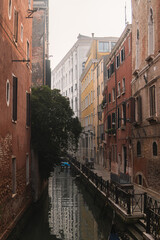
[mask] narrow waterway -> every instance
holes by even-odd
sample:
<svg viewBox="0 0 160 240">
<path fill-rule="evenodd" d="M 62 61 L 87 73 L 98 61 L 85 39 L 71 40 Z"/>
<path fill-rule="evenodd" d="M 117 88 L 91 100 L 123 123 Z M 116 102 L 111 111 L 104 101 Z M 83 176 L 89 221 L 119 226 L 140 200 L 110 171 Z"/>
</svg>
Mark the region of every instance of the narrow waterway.
<svg viewBox="0 0 160 240">
<path fill-rule="evenodd" d="M 19 238 L 21 240 L 62 240 L 107 240 L 111 230 L 112 220 L 112 211 L 110 210 L 104 211 L 104 208 L 99 208 L 94 198 L 90 194 L 83 184 L 79 181 L 77 177 L 70 172 L 70 169 L 66 169 L 56 168 L 49 179 L 48 195 L 45 199 L 40 209 L 39 208 L 28 224 Z"/>
</svg>

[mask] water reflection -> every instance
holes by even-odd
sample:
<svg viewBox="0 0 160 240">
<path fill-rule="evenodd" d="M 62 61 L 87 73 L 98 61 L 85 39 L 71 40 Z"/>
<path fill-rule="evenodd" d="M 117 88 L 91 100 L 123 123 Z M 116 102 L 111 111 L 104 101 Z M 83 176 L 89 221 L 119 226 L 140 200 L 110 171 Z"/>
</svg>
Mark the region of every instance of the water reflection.
<svg viewBox="0 0 160 240">
<path fill-rule="evenodd" d="M 96 207 L 90 195 L 84 193 L 85 189 L 83 189 L 80 185 L 75 183 L 75 177 L 71 176 L 69 169 L 65 169 L 61 171 L 57 168 L 50 178 L 49 181 L 49 194 L 50 202 L 49 221 L 50 233 L 55 236 L 59 239 L 72 240 L 99 240 L 103 239 L 104 240 L 108 239 L 108 236 L 111 226 L 110 220 L 104 227 L 105 227 L 104 235 L 102 231 L 102 227 L 106 222 L 105 215 L 101 214 L 101 210 Z M 92 214 L 94 210 L 95 214 Z"/>
<path fill-rule="evenodd" d="M 71 174 L 70 169 L 65 169 L 61 172 L 61 168 L 56 168 L 49 179 L 48 194 L 43 201 L 43 205 L 39 207 L 19 238 L 14 238 L 12 239 L 29 240 L 107 240 L 111 229 L 111 219 L 108 215 L 112 215 L 112 210 L 109 214 L 104 212 L 104 208 L 99 208 L 97 205 L 97 199 L 92 197 L 91 196 L 85 186 Z"/>
</svg>

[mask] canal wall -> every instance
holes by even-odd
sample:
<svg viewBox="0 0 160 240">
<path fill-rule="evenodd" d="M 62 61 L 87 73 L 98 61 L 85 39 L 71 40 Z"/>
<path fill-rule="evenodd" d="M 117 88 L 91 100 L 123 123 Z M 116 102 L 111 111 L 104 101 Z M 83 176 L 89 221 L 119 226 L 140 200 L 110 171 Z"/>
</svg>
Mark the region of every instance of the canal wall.
<svg viewBox="0 0 160 240">
<path fill-rule="evenodd" d="M 36 203 L 32 202 L 29 206 L 17 220 L 17 221 L 14 227 L 10 233 L 10 234 L 7 239 L 8 240 L 13 240 L 20 239 L 21 232 L 22 232 L 26 225 L 27 224 L 28 224 L 33 215 L 36 214 L 36 213 L 41 207 L 45 198 L 48 193 L 48 186 L 46 186 L 46 187 L 41 195 L 41 196 L 37 202 Z"/>
</svg>

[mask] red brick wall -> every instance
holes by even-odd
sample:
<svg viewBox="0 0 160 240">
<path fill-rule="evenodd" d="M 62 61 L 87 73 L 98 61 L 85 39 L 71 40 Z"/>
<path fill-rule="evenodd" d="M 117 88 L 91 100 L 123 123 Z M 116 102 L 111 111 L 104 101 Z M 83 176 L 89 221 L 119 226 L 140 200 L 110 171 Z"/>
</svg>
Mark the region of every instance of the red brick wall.
<svg viewBox="0 0 160 240">
<path fill-rule="evenodd" d="M 140 1 L 132 0 L 133 19 L 132 44 L 133 54 L 132 52 L 133 73 L 135 69 L 136 49 L 136 31 L 139 27 L 140 36 L 139 40 L 140 44 L 139 63 L 139 71 L 137 77 L 133 76 L 132 87 L 132 94 L 135 98 L 140 95 L 142 100 L 142 121 L 137 128 L 133 126 L 132 142 L 133 144 L 133 152 L 134 174 L 134 181 L 139 184 L 138 177 L 141 176 L 142 178 L 142 185 L 160 193 L 160 184 L 159 186 L 160 178 L 159 170 L 160 168 L 160 155 L 159 142 L 160 130 L 159 126 L 160 114 L 160 91 L 159 93 L 160 85 L 160 81 L 159 77 L 160 73 L 160 59 L 159 55 L 160 45 L 160 14 L 159 16 L 160 1 L 156 0 L 146 1 L 148 0 Z M 145 60 L 148 56 L 148 21 L 150 8 L 154 9 L 153 10 L 154 36 L 154 53 L 153 51 L 152 61 L 148 62 Z M 150 118 L 150 101 L 149 88 L 154 84 L 156 91 L 155 90 L 156 99 L 155 97 L 156 113 L 151 117 L 155 117 L 156 120 L 153 125 L 148 119 Z M 153 142 L 157 142 L 158 152 L 157 156 L 153 156 Z M 141 144 L 141 156 L 137 157 L 137 144 L 138 140 Z M 147 78 L 147 84 L 144 80 L 144 74 Z"/>
<path fill-rule="evenodd" d="M 21 60 L 26 59 L 27 53 L 27 40 L 29 41 L 30 47 L 30 59 L 32 62 L 32 19 L 27 19 L 28 2 L 27 0 L 23 1 L 20 0 L 12 1 L 12 9 L 11 20 L 8 16 L 8 1 L 1 0 L 2 8 L 0 8 L 0 62 L 0 76 L 1 74 L 0 83 L 0 127 L 0 238 L 8 226 L 13 223 L 16 218 L 26 207 L 31 199 L 31 186 L 30 184 L 26 186 L 26 154 L 29 154 L 29 159 L 31 159 L 30 150 L 30 127 L 26 128 L 26 92 L 30 93 L 31 79 L 31 74 L 32 68 L 31 63 L 14 62 L 11 60 Z M 18 79 L 17 123 L 12 122 L 12 112 L 13 94 L 12 90 L 13 86 L 13 76 L 14 74 Z M 16 195 L 12 197 L 12 157 L 16 156 L 16 185 L 17 183 Z M 13 39 L 14 13 L 14 7 L 18 12 L 18 40 L 16 44 Z M 6 95 L 6 83 L 8 79 L 10 86 L 10 97 L 9 106 L 7 106 Z M 23 40 L 22 42 L 20 36 L 21 32 L 21 22 L 23 25 Z"/>
<path fill-rule="evenodd" d="M 131 49 L 132 43 L 132 37 L 131 32 L 126 36 L 122 38 L 122 36 L 119 41 L 119 47 L 115 50 L 115 55 L 116 57 L 123 47 L 125 47 L 125 62 L 121 63 L 118 69 L 116 69 L 116 83 L 115 80 L 115 73 L 112 74 L 112 75 L 107 82 L 107 88 L 105 93 L 107 97 L 107 104 L 106 106 L 104 115 L 105 115 L 104 119 L 105 123 L 105 130 L 107 130 L 107 118 L 109 114 L 112 116 L 112 113 L 115 112 L 118 107 L 122 109 L 122 102 L 126 102 L 126 118 L 129 119 L 132 117 L 130 116 L 131 110 L 131 105 L 130 101 L 131 93 L 132 66 L 132 53 Z M 125 131 L 120 128 L 116 130 L 116 136 L 112 135 L 114 134 L 109 135 L 107 132 L 106 137 L 106 147 L 105 151 L 106 151 L 105 155 L 107 158 L 107 165 L 109 169 L 109 152 L 113 153 L 112 152 L 112 145 L 117 145 L 117 160 L 113 161 L 111 153 L 111 172 L 118 174 L 120 170 L 122 173 L 124 170 L 124 164 L 122 160 L 122 147 L 125 146 L 127 147 L 127 167 L 126 171 L 130 176 L 132 173 L 132 169 L 131 150 L 130 146 L 131 142 L 131 124 L 128 120 L 126 123 Z M 121 90 L 121 94 L 117 99 L 117 103 L 116 101 L 112 102 L 112 90 L 113 88 L 117 88 L 117 94 L 116 94 L 118 97 L 118 82 L 120 82 Z M 125 94 L 122 94 L 122 79 L 125 78 Z M 110 92 L 111 94 L 111 103 L 109 103 L 109 101 L 108 96 Z M 107 63 L 107 70 L 112 61 Z M 118 163 L 118 155 L 120 155 L 120 159 L 119 165 Z M 130 39 L 130 52 L 129 49 L 129 37 Z M 121 168 L 119 169 L 118 170 L 118 164 Z"/>
</svg>

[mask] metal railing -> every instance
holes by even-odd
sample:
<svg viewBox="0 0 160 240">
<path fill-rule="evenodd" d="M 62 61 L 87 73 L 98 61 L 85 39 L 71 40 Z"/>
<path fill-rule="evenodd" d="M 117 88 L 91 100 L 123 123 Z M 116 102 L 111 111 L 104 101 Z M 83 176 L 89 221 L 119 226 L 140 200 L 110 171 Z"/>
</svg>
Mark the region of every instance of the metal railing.
<svg viewBox="0 0 160 240">
<path fill-rule="evenodd" d="M 146 215 L 146 232 L 152 235 L 153 235 L 154 239 L 159 240 L 160 238 L 160 201 L 158 201 L 149 196 L 148 197 L 146 193 L 135 194 L 133 189 L 130 191 L 126 190 L 126 191 L 115 184 L 111 182 L 103 180 L 102 177 L 100 177 L 90 169 L 83 164 L 80 163 L 74 159 L 72 162 L 74 162 L 75 166 L 77 166 L 89 180 L 93 182 L 99 190 L 106 194 L 106 198 L 110 198 L 113 202 L 123 209 L 127 214 L 141 213 L 145 213 Z"/>
</svg>

